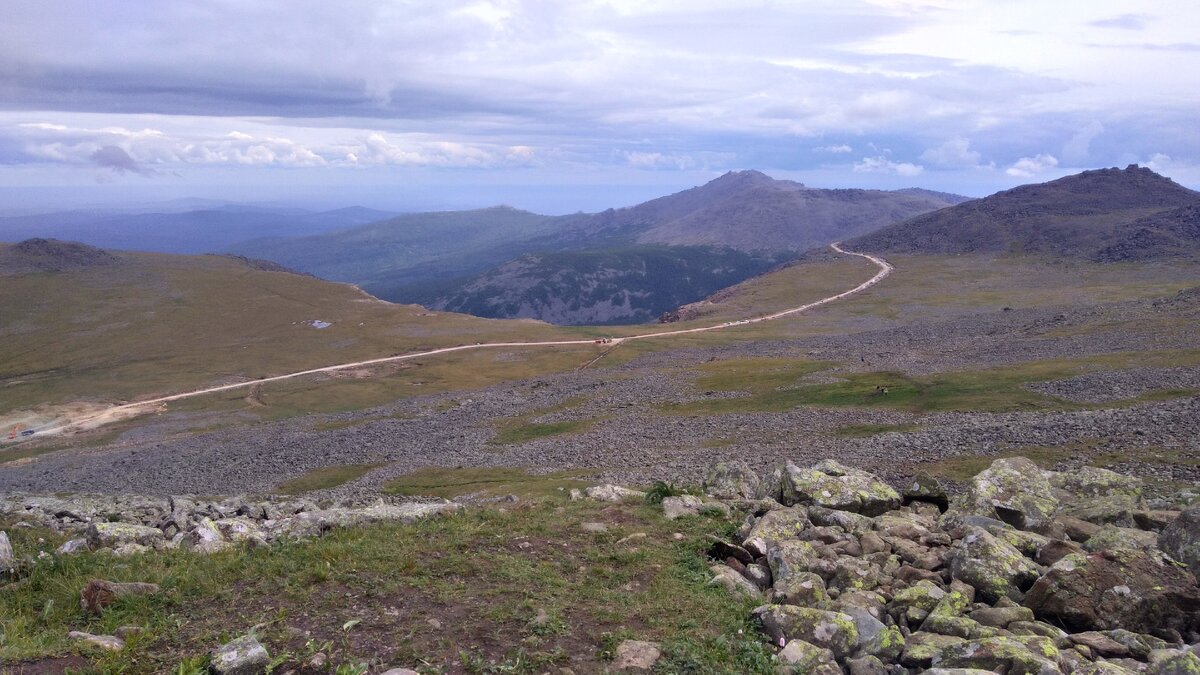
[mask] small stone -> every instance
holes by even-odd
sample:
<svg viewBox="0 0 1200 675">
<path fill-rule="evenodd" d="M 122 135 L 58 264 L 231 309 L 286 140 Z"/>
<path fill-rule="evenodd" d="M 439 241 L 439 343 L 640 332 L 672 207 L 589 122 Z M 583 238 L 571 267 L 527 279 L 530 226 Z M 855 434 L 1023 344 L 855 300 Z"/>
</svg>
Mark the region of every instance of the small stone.
<svg viewBox="0 0 1200 675">
<path fill-rule="evenodd" d="M 418 671 L 412 669 L 406 668 L 394 668 L 383 672 L 381 675 L 421 675 Z"/>
<path fill-rule="evenodd" d="M 612 669 L 618 671 L 650 671 L 661 656 L 660 647 L 658 643 L 644 641 L 626 640 L 618 645 Z"/>
<path fill-rule="evenodd" d="M 143 596 L 158 593 L 160 588 L 157 584 L 137 582 L 121 583 L 92 578 L 85 586 L 81 593 L 81 607 L 84 611 L 92 613 L 99 613 L 106 607 L 125 597 Z"/>
<path fill-rule="evenodd" d="M 91 646 L 110 651 L 119 651 L 123 649 L 125 645 L 124 641 L 117 637 L 108 635 L 94 635 L 89 633 L 78 631 L 72 631 L 67 634 L 69 638 L 80 641 Z"/>
<path fill-rule="evenodd" d="M 88 544 L 86 539 L 82 538 L 76 538 L 64 542 L 55 552 L 60 555 L 74 555 L 88 550 Z"/>
<path fill-rule="evenodd" d="M 663 498 L 662 507 L 664 515 L 667 519 L 672 520 L 682 517 L 699 515 L 703 503 L 701 499 L 692 495 L 682 495 Z"/>
<path fill-rule="evenodd" d="M 619 502 L 629 499 L 642 499 L 646 496 L 645 492 L 630 489 L 615 485 L 607 484 L 586 488 L 584 492 L 588 498 L 599 501 L 612 502 Z"/>
<path fill-rule="evenodd" d="M 5 575 L 13 573 L 17 568 L 16 560 L 9 538 L 6 532 L 0 530 L 0 575 Z"/>
<path fill-rule="evenodd" d="M 258 675 L 270 662 L 270 658 L 266 650 L 255 637 L 248 635 L 236 639 L 214 650 L 211 654 L 211 670 L 218 675 Z"/>
<path fill-rule="evenodd" d="M 597 522 L 585 522 L 580 525 L 581 529 L 586 532 L 599 534 L 608 532 L 608 524 Z"/>
</svg>

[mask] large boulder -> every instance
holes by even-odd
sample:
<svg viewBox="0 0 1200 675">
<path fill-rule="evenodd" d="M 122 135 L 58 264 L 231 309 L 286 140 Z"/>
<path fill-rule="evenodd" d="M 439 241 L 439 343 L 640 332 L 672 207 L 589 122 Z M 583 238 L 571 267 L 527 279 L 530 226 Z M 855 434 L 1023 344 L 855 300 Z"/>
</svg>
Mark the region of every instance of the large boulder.
<svg viewBox="0 0 1200 675">
<path fill-rule="evenodd" d="M 704 481 L 704 488 L 707 493 L 719 499 L 754 499 L 759 494 L 761 487 L 761 480 L 759 476 L 749 464 L 741 460 L 732 460 L 718 463 L 711 467 Z"/>
<path fill-rule="evenodd" d="M 1200 507 L 1194 507 L 1184 511 L 1171 523 L 1163 530 L 1158 539 L 1158 546 L 1171 557 L 1187 565 L 1194 576 L 1200 576 Z"/>
<path fill-rule="evenodd" d="M 826 648 L 820 647 L 800 639 L 789 641 L 776 657 L 779 665 L 776 672 L 785 675 L 842 675 L 843 671 L 836 661 L 833 652 Z"/>
<path fill-rule="evenodd" d="M 115 548 L 128 544 L 136 544 L 149 547 L 161 547 L 165 541 L 164 533 L 157 528 L 122 522 L 94 522 L 88 526 L 87 534 L 88 544 L 92 549 L 109 548 Z"/>
<path fill-rule="evenodd" d="M 766 513 L 756 521 L 745 538 L 743 545 L 747 550 L 757 556 L 765 555 L 771 543 L 778 541 L 797 538 L 798 534 L 811 525 L 807 510 L 802 507 L 794 507 L 773 510 Z"/>
<path fill-rule="evenodd" d="M 1104 497 L 1116 495 L 1123 495 L 1136 499 L 1142 497 L 1143 483 L 1140 479 L 1104 469 L 1086 466 L 1069 471 L 1061 472 L 1045 472 L 1052 487 L 1066 493 L 1070 496 L 1085 497 Z"/>
<path fill-rule="evenodd" d="M 1120 628 L 1140 633 L 1150 633 L 1166 627 L 1183 633 L 1200 628 L 1200 590 L 1193 575 L 1158 553 L 1131 549 L 1117 549 L 1089 555 L 1073 554 L 1061 559 L 1033 585 L 1023 601 L 1041 619 L 1075 630 L 1107 630 Z"/>
<path fill-rule="evenodd" d="M 844 466 L 832 460 L 826 460 L 810 468 L 801 468 L 790 462 L 785 465 L 780 500 L 785 504 L 811 504 L 822 507 L 874 516 L 882 514 L 899 506 L 901 499 L 897 491 L 870 473 Z"/>
<path fill-rule="evenodd" d="M 970 528 L 966 535 L 956 545 L 950 557 L 950 569 L 952 577 L 971 585 L 988 601 L 995 602 L 1001 598 L 1020 599 L 1023 591 L 1033 585 L 1040 573 L 1039 567 L 1010 544 L 990 534 L 981 528 Z"/>
<path fill-rule="evenodd" d="M 946 515 L 947 523 L 969 515 L 982 516 L 1000 520 L 1020 529 L 1041 530 L 1050 526 L 1051 518 L 1060 504 L 1052 487 L 1040 469 L 1030 460 L 1020 457 L 996 459 L 989 467 L 972 478 L 965 492 L 954 501 Z"/>
<path fill-rule="evenodd" d="M 860 641 L 854 618 L 842 613 L 790 605 L 765 605 L 754 610 L 754 614 L 769 637 L 777 644 L 798 639 L 832 651 L 838 659 L 847 658 L 857 647 Z"/>
<path fill-rule="evenodd" d="M 1060 675 L 1062 671 L 1058 664 L 1059 652 L 1051 640 L 1040 636 L 1024 636 L 1018 637 L 999 636 L 968 641 L 948 646 L 933 661 L 933 665 L 940 668 L 967 668 L 987 670 L 1014 675 Z"/>
</svg>

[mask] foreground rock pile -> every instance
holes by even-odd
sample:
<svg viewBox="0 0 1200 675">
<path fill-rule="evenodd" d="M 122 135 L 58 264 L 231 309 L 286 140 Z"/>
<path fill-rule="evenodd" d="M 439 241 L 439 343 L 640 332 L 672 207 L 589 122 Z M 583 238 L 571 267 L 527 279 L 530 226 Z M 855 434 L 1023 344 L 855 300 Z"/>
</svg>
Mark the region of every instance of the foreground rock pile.
<svg viewBox="0 0 1200 675">
<path fill-rule="evenodd" d="M 118 495 L 57 497 L 29 495 L 0 496 L 0 513 L 29 526 L 47 527 L 55 531 L 79 533 L 59 548 L 58 554 L 69 554 L 85 550 L 98 551 L 106 550 L 118 555 L 130 555 L 154 550 L 184 548 L 200 553 L 216 553 L 237 544 L 266 545 L 278 539 L 301 539 L 319 536 L 333 528 L 384 521 L 411 522 L 421 518 L 455 511 L 462 507 L 450 502 L 388 502 L 381 499 L 371 503 L 345 502 L 320 503 L 304 499 L 280 499 L 253 501 L 238 497 L 216 500 L 177 496 L 162 498 Z"/>
<path fill-rule="evenodd" d="M 1069 473 L 1044 472 L 1025 458 L 1000 459 L 970 481 L 965 492 L 950 502 L 932 478 L 917 479 L 903 495 L 870 474 L 827 461 L 806 469 L 787 462 L 763 480 L 740 462 L 717 465 L 705 485 L 709 494 L 750 510 L 735 542 L 714 541 L 714 583 L 763 602 L 753 613 L 765 633 L 778 647 L 781 672 L 828 674 L 1001 672 L 1042 674 L 1200 673 L 1200 590 L 1194 575 L 1200 572 L 1200 509 L 1149 508 L 1143 500 L 1140 480 L 1092 467 Z"/>
</svg>

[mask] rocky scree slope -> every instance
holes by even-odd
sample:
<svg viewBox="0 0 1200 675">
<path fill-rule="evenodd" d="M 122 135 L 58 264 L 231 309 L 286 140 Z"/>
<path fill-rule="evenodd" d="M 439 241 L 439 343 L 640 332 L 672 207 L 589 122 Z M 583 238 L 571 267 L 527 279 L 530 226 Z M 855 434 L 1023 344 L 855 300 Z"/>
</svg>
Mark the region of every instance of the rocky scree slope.
<svg viewBox="0 0 1200 675">
<path fill-rule="evenodd" d="M 918 216 L 846 242 L 853 249 L 884 253 L 955 254 L 959 253 L 1030 254 L 1084 258 L 1112 262 L 1200 254 L 1200 229 L 1197 225 L 1196 210 L 1200 205 L 1200 195 L 1146 168 L 1131 165 L 1123 170 L 1115 168 L 1087 171 L 1046 183 L 1022 186 L 936 212 Z"/>
</svg>

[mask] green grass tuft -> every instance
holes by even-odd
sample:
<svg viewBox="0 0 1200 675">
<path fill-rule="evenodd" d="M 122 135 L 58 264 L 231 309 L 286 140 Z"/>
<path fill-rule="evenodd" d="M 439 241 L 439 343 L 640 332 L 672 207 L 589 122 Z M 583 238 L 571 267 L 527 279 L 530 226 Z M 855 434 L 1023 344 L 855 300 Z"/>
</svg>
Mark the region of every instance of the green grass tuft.
<svg viewBox="0 0 1200 675">
<path fill-rule="evenodd" d="M 278 493 L 288 495 L 295 495 L 317 490 L 333 488 L 354 480 L 381 466 L 380 462 L 370 464 L 340 465 L 315 469 L 303 475 L 280 484 L 276 489 Z"/>
</svg>

